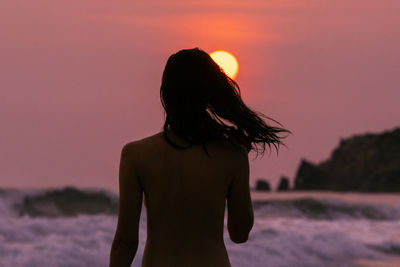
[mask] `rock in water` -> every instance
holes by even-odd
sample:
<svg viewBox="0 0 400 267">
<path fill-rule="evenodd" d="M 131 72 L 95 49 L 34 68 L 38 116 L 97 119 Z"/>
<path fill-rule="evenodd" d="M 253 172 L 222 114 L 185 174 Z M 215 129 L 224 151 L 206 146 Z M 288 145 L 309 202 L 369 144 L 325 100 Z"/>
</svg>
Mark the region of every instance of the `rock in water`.
<svg viewBox="0 0 400 267">
<path fill-rule="evenodd" d="M 269 181 L 267 181 L 263 179 L 258 179 L 256 182 L 256 188 L 254 189 L 261 191 L 270 191 L 270 186 L 268 182 Z"/>
<path fill-rule="evenodd" d="M 289 179 L 287 177 L 283 176 L 280 179 L 279 186 L 278 184 L 277 191 L 288 191 L 289 189 Z"/>
<path fill-rule="evenodd" d="M 377 192 L 400 192 L 400 127 L 391 131 L 387 131 L 379 134 L 372 134 L 358 135 L 345 139 L 341 140 L 339 145 L 333 152 L 330 158 L 320 163 L 315 165 L 305 160 L 302 161 L 295 177 L 295 190 L 319 190 L 342 191 Z"/>
<path fill-rule="evenodd" d="M 54 190 L 49 190 L 37 195 L 31 196 L 26 196 L 19 208 L 19 216 L 27 215 L 33 217 L 51 217 L 72 216 L 76 216 L 80 214 L 88 214 L 92 215 L 99 214 L 117 214 L 117 210 L 118 206 L 117 199 L 113 197 L 104 191 L 93 191 L 93 192 L 81 190 L 73 187 L 65 187 L 65 188 Z"/>
</svg>

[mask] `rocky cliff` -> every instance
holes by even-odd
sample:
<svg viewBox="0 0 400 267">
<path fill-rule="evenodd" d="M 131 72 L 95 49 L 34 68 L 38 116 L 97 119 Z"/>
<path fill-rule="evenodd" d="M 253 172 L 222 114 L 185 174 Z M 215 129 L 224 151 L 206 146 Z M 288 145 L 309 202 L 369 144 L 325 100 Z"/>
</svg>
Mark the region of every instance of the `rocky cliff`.
<svg viewBox="0 0 400 267">
<path fill-rule="evenodd" d="M 341 191 L 380 192 L 400 192 L 400 127 L 391 131 L 387 131 L 379 134 L 372 134 L 358 135 L 345 139 L 341 140 L 339 145 L 333 152 L 330 158 L 318 164 L 314 164 L 303 159 L 297 172 L 294 185 L 294 190 L 318 190 Z"/>
</svg>

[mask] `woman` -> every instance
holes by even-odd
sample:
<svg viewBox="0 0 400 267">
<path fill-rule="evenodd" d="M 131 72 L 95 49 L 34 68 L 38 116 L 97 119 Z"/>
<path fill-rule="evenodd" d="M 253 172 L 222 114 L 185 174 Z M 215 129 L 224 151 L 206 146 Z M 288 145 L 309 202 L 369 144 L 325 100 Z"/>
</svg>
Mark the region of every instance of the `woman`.
<svg viewBox="0 0 400 267">
<path fill-rule="evenodd" d="M 282 128 L 269 126 L 256 113 L 251 110 L 243 103 L 237 83 L 227 76 L 206 52 L 197 48 L 182 50 L 170 56 L 164 70 L 160 92 L 161 101 L 166 114 L 163 130 L 155 135 L 127 144 L 122 148 L 119 175 L 119 200 L 118 223 L 110 255 L 110 266 L 130 266 L 137 251 L 139 220 L 141 211 L 143 194 L 147 215 L 147 238 L 142 263 L 142 267 L 214 267 L 231 267 L 223 239 L 223 231 L 225 202 L 228 210 L 227 227 L 231 240 L 236 243 L 246 242 L 253 225 L 253 212 L 249 186 L 249 168 L 248 153 L 253 149 L 259 152 L 255 144 L 261 144 L 264 152 L 265 144 L 274 146 L 277 151 L 283 137 L 277 134 L 291 131 Z"/>
</svg>

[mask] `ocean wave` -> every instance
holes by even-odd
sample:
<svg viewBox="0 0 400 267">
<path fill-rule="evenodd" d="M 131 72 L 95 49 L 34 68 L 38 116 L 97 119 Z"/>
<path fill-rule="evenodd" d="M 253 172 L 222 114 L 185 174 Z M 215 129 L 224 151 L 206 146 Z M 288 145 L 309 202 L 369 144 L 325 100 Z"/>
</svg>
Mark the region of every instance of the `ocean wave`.
<svg viewBox="0 0 400 267">
<path fill-rule="evenodd" d="M 387 241 L 380 244 L 371 244 L 367 245 L 368 247 L 384 253 L 392 255 L 400 256 L 400 243 L 398 243 L 390 241 Z"/>
<path fill-rule="evenodd" d="M 325 200 L 310 198 L 299 198 L 301 199 L 287 200 L 273 200 L 253 202 L 253 205 L 258 214 L 265 217 L 297 217 L 321 220 L 354 219 L 383 220 L 400 220 L 400 206 L 391 207 L 393 206 L 372 204 L 343 202 L 338 200 Z"/>
<path fill-rule="evenodd" d="M 108 191 L 99 189 L 80 189 L 73 187 L 65 187 L 57 189 L 30 190 L 0 189 L 0 216 L 13 217 L 20 217 L 24 216 L 35 217 L 65 217 L 76 216 L 81 214 L 92 215 L 100 214 L 111 215 L 116 215 L 118 207 L 118 196 Z M 279 200 L 254 201 L 253 206 L 257 216 L 261 218 L 279 218 L 283 217 L 296 218 L 305 218 L 319 220 L 365 219 L 370 220 L 400 220 L 400 206 L 394 206 L 374 204 L 343 202 L 345 201 L 321 199 L 308 197 L 306 198 Z"/>
<path fill-rule="evenodd" d="M 379 261 L 389 260 L 393 256 L 398 256 L 400 252 L 398 218 L 399 211 L 395 207 L 303 198 L 304 199 L 260 202 L 254 202 L 255 214 L 255 224 L 247 242 L 243 244 L 235 244 L 228 237 L 226 219 L 224 223 L 224 239 L 232 266 L 267 267 L 309 267 L 332 266 L 354 267 L 353 261 L 360 259 Z M 67 187 L 55 190 L 0 190 L 0 266 L 76 266 L 107 266 L 111 244 L 116 229 L 117 217 L 106 215 L 116 213 L 117 195 L 101 190 L 86 190 Z M 140 267 L 146 240 L 147 227 L 146 220 L 146 210 L 142 209 L 140 221 L 138 251 L 132 266 Z M 352 218 L 341 221 L 337 218 Z M 55 210 L 47 209 L 51 204 Z"/>
<path fill-rule="evenodd" d="M 36 190 L 30 190 L 0 189 L 0 215 L 18 217 L 24 216 L 35 217 L 63 217 L 76 216 L 82 214 L 94 215 L 99 214 L 104 214 L 117 215 L 118 199 L 116 195 L 104 190 L 92 189 L 78 189 L 74 187 L 65 187 L 60 189 Z"/>
<path fill-rule="evenodd" d="M 393 244 L 387 243 L 391 236 L 400 234 L 396 222 L 374 221 L 370 224 L 362 221 L 353 222 L 319 221 L 306 219 L 280 218 L 270 219 L 270 225 L 256 226 L 250 234 L 248 242 L 241 244 L 233 243 L 229 238 L 225 223 L 224 239 L 231 263 L 233 267 L 247 266 L 252 267 L 337 267 L 355 267 L 352 263 L 355 259 L 384 260 L 390 256 L 389 250 L 394 251 Z M 47 267 L 54 266 L 72 266 L 76 267 L 97 266 L 108 266 L 109 254 L 118 219 L 114 216 L 98 215 L 80 215 L 75 217 L 42 218 L 31 218 L 27 216 L 16 218 L 0 218 L 0 267 L 17 266 Z M 140 267 L 147 235 L 146 212 L 142 210 L 139 232 L 139 245 L 132 267 Z M 377 231 L 377 236 L 365 241 L 363 231 L 354 231 L 349 227 L 363 228 L 367 227 L 366 231 L 370 232 Z M 392 225 L 388 230 L 387 223 Z M 395 229 L 394 233 L 390 228 Z"/>
</svg>

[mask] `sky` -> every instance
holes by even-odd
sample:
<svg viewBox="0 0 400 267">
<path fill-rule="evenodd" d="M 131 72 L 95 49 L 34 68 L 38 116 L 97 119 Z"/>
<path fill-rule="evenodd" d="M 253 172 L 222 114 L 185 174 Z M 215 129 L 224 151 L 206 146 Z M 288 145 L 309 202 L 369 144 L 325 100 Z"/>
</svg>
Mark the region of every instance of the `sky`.
<svg viewBox="0 0 400 267">
<path fill-rule="evenodd" d="M 261 178 L 268 180 L 274 189 L 282 175 L 288 176 L 292 181 L 302 158 L 317 163 L 328 158 L 341 139 L 357 134 L 382 132 L 400 126 L 400 15 L 400 0 L 338 0 L 220 1 L 216 0 L 192 1 L 163 0 L 131 1 L 80 0 L 64 1 L 40 0 L 32 1 L 4 0 L 0 12 L 0 187 L 57 187 L 67 185 L 102 188 L 116 191 L 118 187 L 118 172 L 120 152 L 123 145 L 160 132 L 165 119 L 159 96 L 162 72 L 169 56 L 182 49 L 198 47 L 206 51 L 225 50 L 235 55 L 240 65 L 239 73 L 236 79 L 241 89 L 243 101 L 252 109 L 275 119 L 294 133 L 285 140 L 287 147 L 281 147 L 278 156 L 274 150 L 256 159 L 254 151 L 250 153 L 250 184 Z"/>
</svg>

